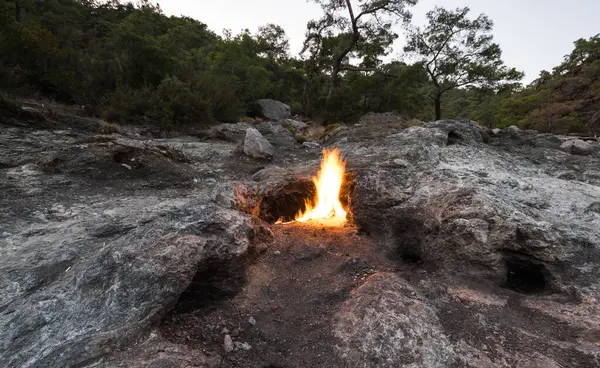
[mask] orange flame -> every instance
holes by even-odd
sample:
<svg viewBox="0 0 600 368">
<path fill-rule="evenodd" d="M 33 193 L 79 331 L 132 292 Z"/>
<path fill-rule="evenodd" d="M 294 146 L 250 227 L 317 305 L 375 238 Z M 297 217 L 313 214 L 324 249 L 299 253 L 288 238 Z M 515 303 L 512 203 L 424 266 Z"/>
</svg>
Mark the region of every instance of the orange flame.
<svg viewBox="0 0 600 368">
<path fill-rule="evenodd" d="M 312 177 L 316 188 L 316 194 L 314 199 L 305 201 L 306 210 L 299 212 L 296 216 L 295 220 L 299 222 L 304 222 L 312 220 L 328 219 L 328 223 L 342 224 L 345 223 L 347 213 L 340 201 L 340 193 L 344 178 L 345 168 L 346 164 L 341 158 L 339 148 L 330 150 L 324 149 L 320 170 L 316 177 Z"/>
</svg>

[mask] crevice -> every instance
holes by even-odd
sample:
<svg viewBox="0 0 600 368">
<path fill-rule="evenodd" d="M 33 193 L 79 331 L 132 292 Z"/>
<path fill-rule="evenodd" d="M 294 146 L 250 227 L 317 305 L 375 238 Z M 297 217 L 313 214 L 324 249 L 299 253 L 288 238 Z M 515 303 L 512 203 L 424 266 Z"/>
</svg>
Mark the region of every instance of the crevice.
<svg viewBox="0 0 600 368">
<path fill-rule="evenodd" d="M 418 265 L 424 264 L 427 260 L 427 258 L 423 251 L 423 245 L 430 236 L 437 234 L 439 230 L 438 226 L 424 218 L 414 217 L 414 214 L 406 214 L 409 216 L 403 216 L 399 218 L 394 229 L 394 235 L 396 243 L 392 256 L 402 263 Z"/>
<path fill-rule="evenodd" d="M 175 314 L 181 314 L 190 313 L 202 309 L 217 306 L 223 302 L 237 295 L 247 283 L 247 269 L 249 262 L 248 257 L 237 257 L 226 260 L 214 259 L 205 260 L 199 267 L 198 271 L 190 285 L 186 291 L 182 293 L 172 313 Z"/>
<path fill-rule="evenodd" d="M 504 257 L 505 277 L 501 286 L 514 291 L 524 294 L 537 294 L 544 293 L 549 291 L 549 273 L 546 267 L 542 261 L 537 260 L 530 256 L 516 252 L 508 251 L 503 251 Z"/>
<path fill-rule="evenodd" d="M 260 218 L 269 223 L 274 223 L 281 219 L 284 222 L 292 221 L 300 211 L 306 210 L 306 201 L 314 198 L 316 191 L 314 183 L 308 179 L 295 179 L 285 183 L 263 195 L 260 199 Z M 352 173 L 347 173 L 345 177 L 340 196 L 340 201 L 346 209 L 352 208 L 355 193 L 355 175 Z"/>
<path fill-rule="evenodd" d="M 447 146 L 455 145 L 459 144 L 464 141 L 464 138 L 460 135 L 457 133 L 453 131 L 451 131 L 448 134 Z"/>
</svg>

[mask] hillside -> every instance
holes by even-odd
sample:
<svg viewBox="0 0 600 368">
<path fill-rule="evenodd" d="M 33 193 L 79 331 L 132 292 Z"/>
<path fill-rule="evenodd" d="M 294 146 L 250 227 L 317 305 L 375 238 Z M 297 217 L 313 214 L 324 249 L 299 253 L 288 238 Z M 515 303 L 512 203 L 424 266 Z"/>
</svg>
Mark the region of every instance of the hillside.
<svg viewBox="0 0 600 368">
<path fill-rule="evenodd" d="M 468 118 L 486 126 L 506 127 L 511 125 L 559 133 L 596 133 L 600 131 L 599 94 L 599 36 L 576 41 L 574 51 L 551 73 L 543 72 L 538 80 L 526 87 L 518 84 L 519 72 L 502 65 L 500 45 L 489 43 L 472 62 L 473 70 L 460 71 L 462 67 L 451 52 L 444 60 L 451 60 L 432 80 L 426 53 L 415 64 L 397 60 L 385 64 L 380 59 L 390 52 L 391 42 L 402 35 L 391 32 L 388 26 L 401 21 L 409 13 L 411 2 L 400 2 L 394 13 L 377 13 L 370 0 L 363 4 L 363 11 L 377 17 L 353 21 L 366 29 L 378 29 L 378 33 L 354 33 L 349 16 L 344 7 L 338 8 L 324 0 L 324 19 L 311 21 L 307 28 L 306 51 L 300 56 L 290 55 L 287 36 L 282 28 L 274 24 L 267 24 L 255 33 L 247 31 L 219 36 L 199 20 L 164 15 L 159 6 L 145 0 L 136 5 L 114 1 L 68 0 L 53 1 L 1 0 L 0 5 L 0 91 L 4 100 L 16 98 L 49 99 L 83 108 L 83 113 L 115 123 L 151 123 L 163 129 L 175 129 L 187 126 L 201 127 L 219 122 L 237 122 L 243 116 L 255 114 L 255 101 L 262 98 L 281 100 L 291 106 L 292 112 L 326 123 L 353 122 L 365 113 L 393 111 L 425 121 L 435 119 L 433 97 L 441 89 L 441 116 L 448 118 Z M 436 40 L 448 33 L 460 33 L 459 23 L 444 23 L 446 10 L 437 7 L 431 14 L 430 26 L 416 36 Z M 468 7 L 455 15 L 472 26 L 489 21 L 489 29 L 474 29 L 477 36 L 492 43 L 491 21 L 482 15 L 469 24 Z M 465 58 L 472 45 L 448 38 L 449 42 L 440 44 L 436 55 L 458 49 Z M 478 69 L 486 71 L 473 80 L 457 82 L 456 73 L 476 73 Z M 487 65 L 484 59 L 492 53 L 494 63 Z M 340 22 L 322 23 L 331 16 Z M 407 50 L 419 55 L 417 46 Z M 353 59 L 360 60 L 356 65 L 348 65 Z"/>
</svg>

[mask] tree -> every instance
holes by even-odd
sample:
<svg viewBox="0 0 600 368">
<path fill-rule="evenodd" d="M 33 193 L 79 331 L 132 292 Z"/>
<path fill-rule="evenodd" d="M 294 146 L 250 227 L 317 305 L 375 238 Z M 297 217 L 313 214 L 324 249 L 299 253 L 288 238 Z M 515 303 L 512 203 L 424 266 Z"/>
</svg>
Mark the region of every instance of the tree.
<svg viewBox="0 0 600 368">
<path fill-rule="evenodd" d="M 590 64 L 596 61 L 600 60 L 600 33 L 587 40 L 582 38 L 574 42 L 575 47 L 571 54 L 565 56 L 563 63 L 554 69 L 554 73 L 559 74 L 563 74 L 564 72 L 571 71 L 575 75 L 581 68 L 585 64 Z"/>
<path fill-rule="evenodd" d="M 430 97 L 434 100 L 436 120 L 441 119 L 441 100 L 444 93 L 453 89 L 469 86 L 499 88 L 505 83 L 522 79 L 523 73 L 517 71 L 513 68 L 506 67 L 501 59 L 501 50 L 498 44 L 494 43 L 491 33 L 493 22 L 486 16 L 482 14 L 472 21 L 467 16 L 469 11 L 468 7 L 451 10 L 438 7 L 427 13 L 428 24 L 425 28 L 413 27 L 409 29 L 407 44 L 404 51 L 415 56 L 424 66 L 434 87 L 434 91 Z"/>
<path fill-rule="evenodd" d="M 398 36 L 390 28 L 400 20 L 408 21 L 410 17 L 407 7 L 417 4 L 417 0 L 359 0 L 357 6 L 350 0 L 313 0 L 322 6 L 324 13 L 322 19 L 310 21 L 307 26 L 307 32 L 303 52 L 311 49 L 311 55 L 322 53 L 324 49 L 328 49 L 330 61 L 330 78 L 327 99 L 329 101 L 338 86 L 340 71 L 372 71 L 378 61 L 378 56 L 382 55 Z M 362 60 L 358 66 L 352 66 L 348 60 L 352 57 L 358 58 Z"/>
</svg>

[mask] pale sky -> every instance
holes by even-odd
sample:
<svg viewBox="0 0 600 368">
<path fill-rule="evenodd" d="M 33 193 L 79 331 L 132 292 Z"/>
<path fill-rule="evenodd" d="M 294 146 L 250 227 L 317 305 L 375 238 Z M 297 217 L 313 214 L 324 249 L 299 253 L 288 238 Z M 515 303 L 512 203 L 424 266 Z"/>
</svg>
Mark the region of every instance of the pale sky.
<svg viewBox="0 0 600 368">
<path fill-rule="evenodd" d="M 425 21 L 425 13 L 436 5 L 440 5 L 448 9 L 465 6 L 471 7 L 471 18 L 483 12 L 494 21 L 494 40 L 501 46 L 505 63 L 526 73 L 524 82 L 528 83 L 536 78 L 541 70 L 550 70 L 560 63 L 565 55 L 573 49 L 573 42 L 579 38 L 588 38 L 600 33 L 600 0 L 428 0 L 419 0 L 419 4 L 412 8 L 413 24 L 422 25 Z M 235 35 L 247 27 L 253 33 L 262 25 L 272 22 L 283 27 L 290 41 L 292 55 L 297 55 L 301 49 L 307 22 L 321 16 L 321 8 L 312 1 L 302 0 L 163 0 L 160 4 L 166 15 L 186 15 L 207 24 L 210 29 L 219 34 L 225 29 L 231 29 Z M 390 56 L 395 57 L 401 53 L 404 39 L 399 26 L 400 38 Z"/>
</svg>

